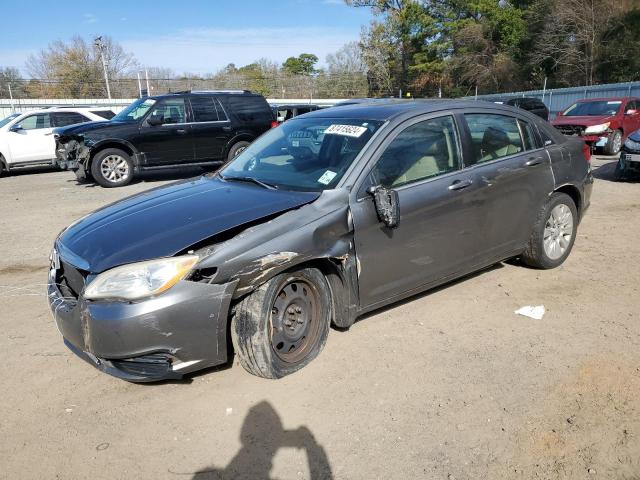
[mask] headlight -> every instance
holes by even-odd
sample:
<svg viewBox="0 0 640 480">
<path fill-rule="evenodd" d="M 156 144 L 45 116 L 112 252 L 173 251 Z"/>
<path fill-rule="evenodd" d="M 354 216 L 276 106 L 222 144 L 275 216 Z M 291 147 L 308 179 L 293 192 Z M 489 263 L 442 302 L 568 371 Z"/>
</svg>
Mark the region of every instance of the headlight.
<svg viewBox="0 0 640 480">
<path fill-rule="evenodd" d="M 640 142 L 638 142 L 634 141 L 629 138 L 627 138 L 627 140 L 625 142 L 625 146 L 631 150 L 637 151 L 640 150 Z"/>
<path fill-rule="evenodd" d="M 609 128 L 610 122 L 609 122 L 601 124 L 590 126 L 585 129 L 585 134 L 596 134 L 601 133 L 605 131 Z"/>
<path fill-rule="evenodd" d="M 170 288 L 187 275 L 199 259 L 195 254 L 177 257 L 160 259 L 136 263 L 114 268 L 99 275 L 89 284 L 84 293 L 84 297 L 90 300 L 112 298 L 128 300 L 134 300 L 162 293 Z"/>
</svg>

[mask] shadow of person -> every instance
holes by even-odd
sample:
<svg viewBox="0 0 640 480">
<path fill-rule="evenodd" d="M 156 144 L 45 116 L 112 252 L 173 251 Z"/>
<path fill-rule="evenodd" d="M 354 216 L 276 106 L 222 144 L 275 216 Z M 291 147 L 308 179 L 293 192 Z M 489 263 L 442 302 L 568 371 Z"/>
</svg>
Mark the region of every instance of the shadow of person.
<svg viewBox="0 0 640 480">
<path fill-rule="evenodd" d="M 223 469 L 212 467 L 201 470 L 195 473 L 191 479 L 196 480 L 258 479 L 268 479 L 273 465 L 273 459 L 279 448 L 296 448 L 303 449 L 306 453 L 310 475 L 309 479 L 316 480 L 333 478 L 327 455 L 322 446 L 318 444 L 310 430 L 304 426 L 294 430 L 284 430 L 278 414 L 268 402 L 264 401 L 251 408 L 244 421 L 240 436 L 242 447 L 227 466 Z"/>
</svg>

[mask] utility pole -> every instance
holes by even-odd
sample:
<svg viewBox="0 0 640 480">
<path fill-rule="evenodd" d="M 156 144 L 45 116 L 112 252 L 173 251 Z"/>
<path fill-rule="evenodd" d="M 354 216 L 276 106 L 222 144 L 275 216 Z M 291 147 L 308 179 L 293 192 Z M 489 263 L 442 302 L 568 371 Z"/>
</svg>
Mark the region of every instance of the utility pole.
<svg viewBox="0 0 640 480">
<path fill-rule="evenodd" d="M 106 46 L 103 41 L 101 36 L 95 38 L 94 43 L 95 47 L 99 50 L 102 62 L 107 93 L 108 99 L 111 100 L 111 95 L 108 77 L 107 64 L 104 54 L 104 50 Z"/>
<path fill-rule="evenodd" d="M 137 78 L 139 90 L 139 98 L 142 98 L 142 89 L 141 85 L 140 72 L 137 72 Z"/>
<path fill-rule="evenodd" d="M 147 92 L 147 96 L 150 96 L 151 94 L 150 89 L 149 78 L 148 69 L 145 69 L 146 82 Z"/>
<path fill-rule="evenodd" d="M 15 111 L 15 107 L 14 106 L 12 92 L 10 83 L 8 83 L 8 88 L 10 99 L 12 113 L 16 112 Z"/>
</svg>

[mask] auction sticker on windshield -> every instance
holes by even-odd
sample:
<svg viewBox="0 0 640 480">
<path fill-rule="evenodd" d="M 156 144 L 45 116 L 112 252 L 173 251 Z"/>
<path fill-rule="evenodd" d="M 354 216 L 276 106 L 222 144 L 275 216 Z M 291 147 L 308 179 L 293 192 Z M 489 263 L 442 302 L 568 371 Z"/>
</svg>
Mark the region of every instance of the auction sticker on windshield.
<svg viewBox="0 0 640 480">
<path fill-rule="evenodd" d="M 338 174 L 330 170 L 327 170 L 317 181 L 322 184 L 324 185 L 328 185 L 333 179 Z"/>
<path fill-rule="evenodd" d="M 324 134 L 333 134 L 346 136 L 353 137 L 360 137 L 363 133 L 367 131 L 367 128 L 365 127 L 353 125 L 348 125 L 332 124 L 325 130 Z"/>
</svg>

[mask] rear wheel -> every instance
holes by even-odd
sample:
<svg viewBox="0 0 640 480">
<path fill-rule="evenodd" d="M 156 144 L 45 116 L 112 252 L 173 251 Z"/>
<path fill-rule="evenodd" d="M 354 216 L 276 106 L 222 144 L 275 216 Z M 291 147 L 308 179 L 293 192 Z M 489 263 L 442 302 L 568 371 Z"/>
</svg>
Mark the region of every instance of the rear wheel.
<svg viewBox="0 0 640 480">
<path fill-rule="evenodd" d="M 0 176 L 2 176 L 7 173 L 7 170 L 5 164 L 5 159 L 3 155 L 1 153 L 0 156 Z"/>
<path fill-rule="evenodd" d="M 330 292 L 326 279 L 317 269 L 308 268 L 278 275 L 246 297 L 237 305 L 231 324 L 231 335 L 235 351 L 242 366 L 252 374 L 266 378 L 280 378 L 301 369 L 317 356 L 323 348 L 327 340 L 330 322 Z"/>
<path fill-rule="evenodd" d="M 607 155 L 615 155 L 619 153 L 622 147 L 622 132 L 619 130 L 615 130 L 609 134 L 608 138 L 607 143 L 604 148 L 604 153 Z"/>
<path fill-rule="evenodd" d="M 564 193 L 557 192 L 552 195 L 541 209 L 539 213 L 528 245 L 521 257 L 524 263 L 535 268 L 548 269 L 554 268 L 562 264 L 568 256 L 574 244 L 578 217 L 576 205 L 570 196 Z"/>
<path fill-rule="evenodd" d="M 107 188 L 124 186 L 130 183 L 133 178 L 133 164 L 128 154 L 122 150 L 113 148 L 109 148 L 98 152 L 94 157 L 91 163 L 91 173 L 95 181 L 102 186 Z"/>
<path fill-rule="evenodd" d="M 229 151 L 227 159 L 227 161 L 231 161 L 243 151 L 250 145 L 250 143 L 245 141 L 240 141 L 233 145 Z"/>
</svg>

